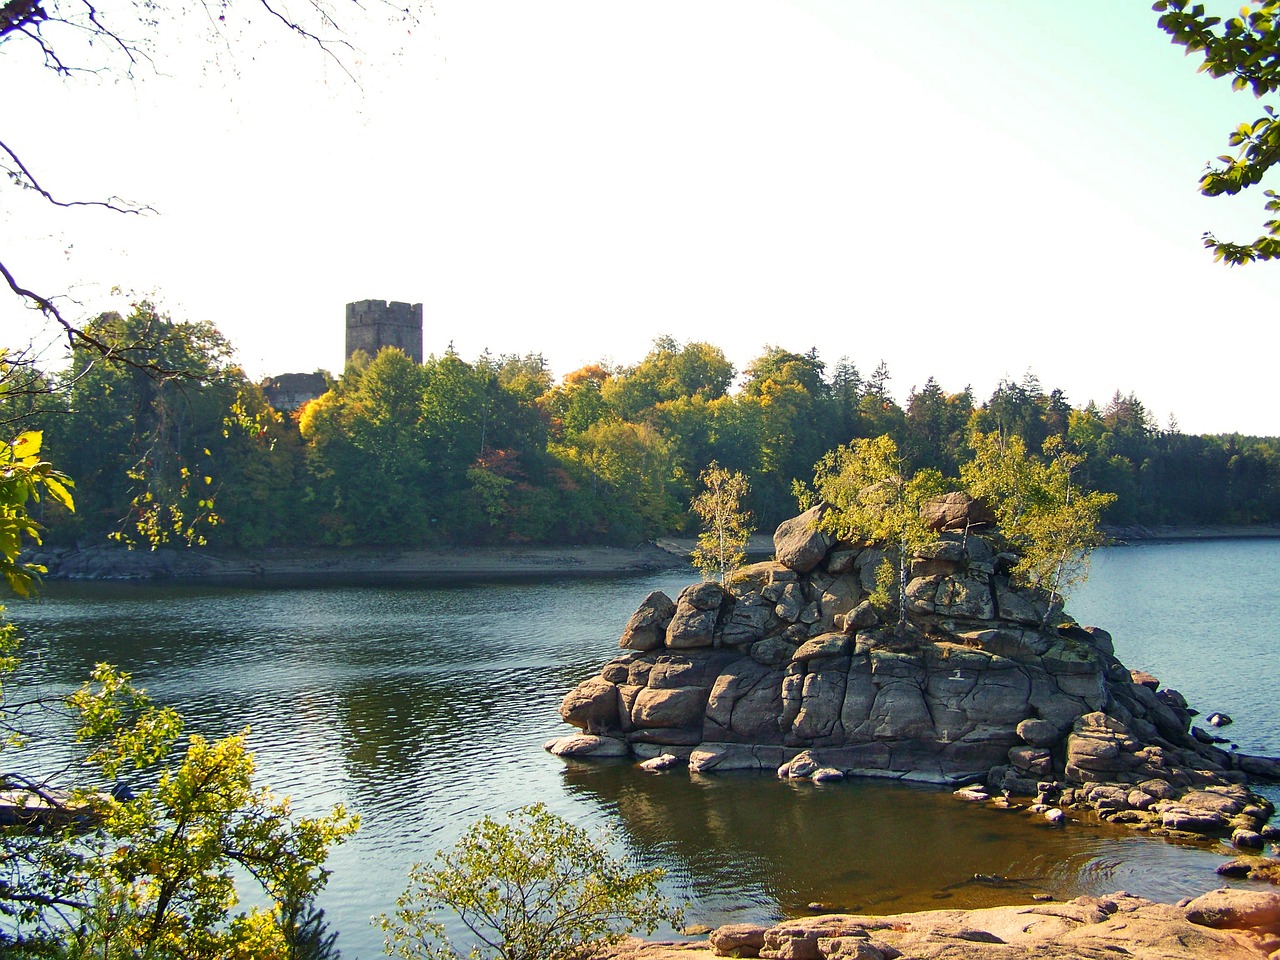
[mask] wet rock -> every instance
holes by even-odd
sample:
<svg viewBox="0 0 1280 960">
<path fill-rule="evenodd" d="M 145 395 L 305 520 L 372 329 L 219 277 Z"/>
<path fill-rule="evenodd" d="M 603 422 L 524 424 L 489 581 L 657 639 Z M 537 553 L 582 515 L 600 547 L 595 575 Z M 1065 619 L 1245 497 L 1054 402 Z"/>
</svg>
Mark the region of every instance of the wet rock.
<svg viewBox="0 0 1280 960">
<path fill-rule="evenodd" d="M 680 757 L 670 753 L 663 753 L 657 756 L 652 757 L 638 764 L 639 768 L 647 772 L 662 772 L 687 766 L 687 758 Z"/>
<path fill-rule="evenodd" d="M 544 744 L 544 750 L 556 756 L 568 758 L 586 758 L 619 757 L 628 755 L 630 749 L 623 739 L 582 734 L 556 738 Z"/>
</svg>

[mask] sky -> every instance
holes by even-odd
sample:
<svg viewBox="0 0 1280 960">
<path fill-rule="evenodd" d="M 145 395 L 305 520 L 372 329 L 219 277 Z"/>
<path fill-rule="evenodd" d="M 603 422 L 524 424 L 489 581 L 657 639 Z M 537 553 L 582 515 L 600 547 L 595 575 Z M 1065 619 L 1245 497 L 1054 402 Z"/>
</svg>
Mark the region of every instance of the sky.
<svg viewBox="0 0 1280 960">
<path fill-rule="evenodd" d="M 424 303 L 426 352 L 542 354 L 558 376 L 589 363 L 635 364 L 661 335 L 719 345 L 741 372 L 768 346 L 852 360 L 866 376 L 883 360 L 900 402 L 932 376 L 949 392 L 971 386 L 978 400 L 1029 371 L 1078 406 L 1134 392 L 1158 421 L 1190 433 L 1280 434 L 1273 384 L 1280 265 L 1220 266 L 1201 245 L 1202 233 L 1252 240 L 1265 218 L 1260 192 L 1211 201 L 1196 193 L 1198 176 L 1239 122 L 1261 116 L 1259 102 L 1205 76 L 1160 30 L 1146 1 L 915 0 L 434 0 L 412 24 L 337 6 L 350 47 L 335 61 L 266 19 L 229 21 L 215 40 L 191 13 L 161 27 L 154 66 L 58 79 L 13 41 L 0 48 L 0 89 L 10 90 L 0 133 L 50 191 L 65 198 L 127 197 L 155 208 L 144 216 L 52 208 L 32 192 L 3 191 L 1 259 L 28 288 L 67 294 L 66 312 L 80 319 L 148 297 L 177 320 L 210 320 L 231 340 L 249 376 L 343 367 L 345 302 L 372 298 Z M 0 298 L 1 342 L 15 347 L 33 338 L 55 363 L 61 342 L 14 298 Z"/>
</svg>

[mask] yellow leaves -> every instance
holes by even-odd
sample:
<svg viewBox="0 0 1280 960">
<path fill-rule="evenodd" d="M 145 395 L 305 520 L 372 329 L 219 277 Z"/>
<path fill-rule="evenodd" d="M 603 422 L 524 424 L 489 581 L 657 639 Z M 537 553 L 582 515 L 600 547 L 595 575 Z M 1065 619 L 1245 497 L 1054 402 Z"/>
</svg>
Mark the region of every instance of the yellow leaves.
<svg viewBox="0 0 1280 960">
<path fill-rule="evenodd" d="M 28 431 L 19 435 L 11 445 L 11 460 L 16 464 L 29 467 L 34 465 L 42 443 L 42 431 Z"/>
</svg>

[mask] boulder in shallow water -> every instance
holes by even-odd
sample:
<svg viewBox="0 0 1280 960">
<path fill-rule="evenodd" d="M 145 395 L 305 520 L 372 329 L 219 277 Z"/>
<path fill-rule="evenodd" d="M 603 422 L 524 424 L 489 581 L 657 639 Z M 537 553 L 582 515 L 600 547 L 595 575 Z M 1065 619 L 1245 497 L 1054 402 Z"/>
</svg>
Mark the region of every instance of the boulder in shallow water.
<svg viewBox="0 0 1280 960">
<path fill-rule="evenodd" d="M 576 758 L 589 757 L 593 758 L 620 757 L 628 755 L 630 751 L 628 744 L 622 739 L 584 734 L 578 734 L 554 739 L 544 744 L 544 749 L 553 755 L 566 758 Z"/>
</svg>

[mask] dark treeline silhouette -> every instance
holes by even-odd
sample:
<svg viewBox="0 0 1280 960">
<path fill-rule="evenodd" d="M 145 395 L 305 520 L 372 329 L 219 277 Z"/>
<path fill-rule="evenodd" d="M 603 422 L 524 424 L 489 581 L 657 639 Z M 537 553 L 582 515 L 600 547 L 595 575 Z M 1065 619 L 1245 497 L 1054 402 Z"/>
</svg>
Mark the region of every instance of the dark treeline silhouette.
<svg viewBox="0 0 1280 960">
<path fill-rule="evenodd" d="M 1183 435 L 1174 425 L 1161 430 L 1136 395 L 1117 392 L 1106 405 L 1074 407 L 1062 390 L 1044 389 L 1030 372 L 979 402 L 968 387 L 949 393 L 932 377 L 899 404 L 889 391 L 890 373 L 883 361 L 867 376 L 847 357 L 829 368 L 813 348 L 801 354 L 770 345 L 740 373 L 716 346 L 661 337 L 643 359 L 630 366 L 589 365 L 554 381 L 542 356 L 488 355 L 467 361 L 450 351 L 417 364 L 395 350 L 355 356 L 325 394 L 289 414 L 277 413 L 232 361 L 231 347 L 211 325 L 174 322 L 143 302 L 127 317 L 105 314 L 89 326 L 95 335 L 176 374 L 159 380 L 152 371 L 79 354 L 65 374 L 40 381 L 48 392 L 33 403 L 28 368 L 23 391 L 4 396 L 10 430 L 43 428 L 49 458 L 77 481 L 78 512 L 50 526 L 54 541 L 90 543 L 108 536 L 144 544 L 207 543 L 226 546 L 553 542 L 626 544 L 695 527 L 687 507 L 699 474 L 711 461 L 749 478 L 751 511 L 764 531 L 796 511 L 795 483 L 808 483 L 822 454 L 855 438 L 892 436 L 911 470 L 932 466 L 951 478 L 970 457 L 969 439 L 975 431 L 1020 437 L 1033 452 L 1055 435 L 1084 457 L 1078 482 L 1118 496 L 1103 520 L 1117 525 L 1234 525 L 1280 521 L 1280 442 L 1273 438 Z"/>
</svg>

